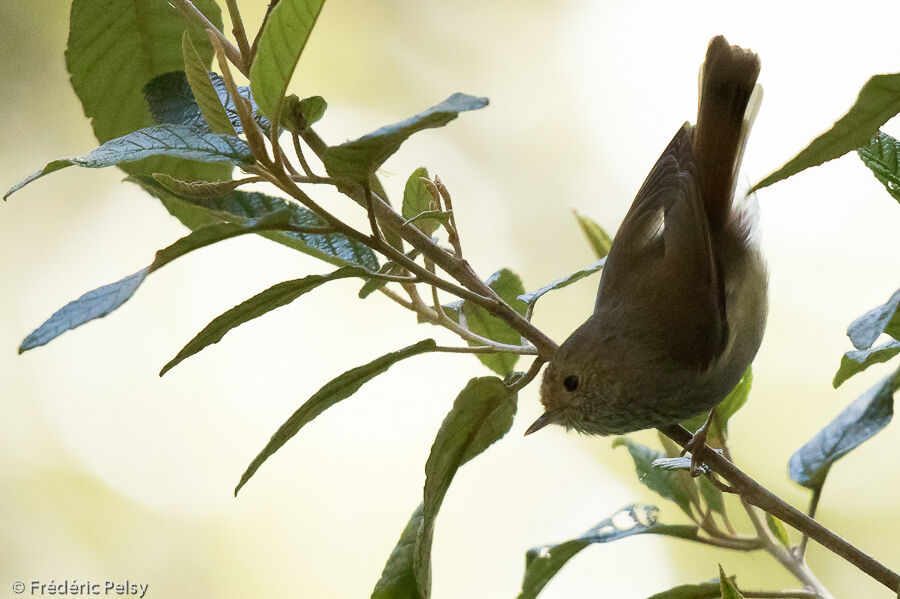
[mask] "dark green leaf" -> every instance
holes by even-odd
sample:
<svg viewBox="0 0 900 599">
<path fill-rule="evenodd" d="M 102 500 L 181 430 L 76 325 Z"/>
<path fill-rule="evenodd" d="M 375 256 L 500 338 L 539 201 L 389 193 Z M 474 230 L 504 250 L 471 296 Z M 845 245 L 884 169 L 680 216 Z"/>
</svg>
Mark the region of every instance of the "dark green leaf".
<svg viewBox="0 0 900 599">
<path fill-rule="evenodd" d="M 888 192 L 895 200 L 900 201 L 900 150 L 900 141 L 882 132 L 878 131 L 868 144 L 858 149 L 857 153 L 864 164 L 872 171 L 874 175 L 885 187 Z"/>
<path fill-rule="evenodd" d="M 192 126 L 205 132 L 212 132 L 196 99 L 185 72 L 177 71 L 161 75 L 148 82 L 144 89 L 144 94 L 153 117 L 157 124 L 171 124 Z M 230 95 L 223 78 L 215 72 L 207 72 L 208 77 L 229 122 L 237 134 L 244 134 L 243 127 L 234 100 Z M 237 86 L 237 92 L 250 103 L 254 118 L 266 134 L 269 132 L 270 122 L 259 113 L 249 87 Z"/>
<path fill-rule="evenodd" d="M 372 593 L 371 599 L 422 599 L 417 587 L 413 566 L 416 540 L 423 521 L 424 504 L 420 503 L 404 529 L 398 542 L 391 554 L 385 566 L 381 576 Z"/>
<path fill-rule="evenodd" d="M 612 244 L 612 238 L 603 228 L 590 218 L 579 213 L 573 210 L 575 216 L 597 259 L 603 258 L 608 254 Z"/>
<path fill-rule="evenodd" d="M 724 441 L 727 437 L 729 420 L 748 400 L 753 381 L 752 366 L 750 366 L 735 387 L 717 407 L 715 416 L 710 426 L 708 433 L 709 438 Z M 682 422 L 682 425 L 690 431 L 696 431 L 704 424 L 708 416 L 708 411 Z"/>
<path fill-rule="evenodd" d="M 719 580 L 715 579 L 714 581 L 705 583 L 680 585 L 647 598 L 648 599 L 721 599 L 721 586 Z"/>
<path fill-rule="evenodd" d="M 689 517 L 693 517 L 691 506 L 692 495 L 696 493 L 689 476 L 682 472 L 657 468 L 652 465 L 655 460 L 667 459 L 664 453 L 633 441 L 625 437 L 618 437 L 613 442 L 612 447 L 625 446 L 632 458 L 640 482 L 659 495 L 676 503 Z"/>
<path fill-rule="evenodd" d="M 324 0 L 282 0 L 274 7 L 266 21 L 250 71 L 251 86 L 262 113 L 270 119 L 275 119 L 280 110 L 288 84 L 324 3 Z"/>
<path fill-rule="evenodd" d="M 63 333 L 95 319 L 103 317 L 115 310 L 130 298 L 149 274 L 175 259 L 189 252 L 235 236 L 283 226 L 289 222 L 290 214 L 286 212 L 271 213 L 260 219 L 250 220 L 240 224 L 222 223 L 201 228 L 182 238 L 171 245 L 157 252 L 155 259 L 148 267 L 115 283 L 109 284 L 89 292 L 60 309 L 23 341 L 19 348 L 20 353 L 47 343 Z"/>
<path fill-rule="evenodd" d="M 794 481 L 810 489 L 818 488 L 823 483 L 829 469 L 832 464 L 884 428 L 891 420 L 893 413 L 893 396 L 900 384 L 900 370 L 880 381 L 844 409 L 838 416 L 791 456 L 789 463 L 789 474 Z"/>
<path fill-rule="evenodd" d="M 372 273 L 358 267 L 346 266 L 326 275 L 312 275 L 299 279 L 284 281 L 273 286 L 230 309 L 213 320 L 201 331 L 170 361 L 162 369 L 159 374 L 161 376 L 180 362 L 208 346 L 219 342 L 227 332 L 244 323 L 259 317 L 275 309 L 289 304 L 301 296 L 329 281 L 351 277 L 366 277 Z"/>
<path fill-rule="evenodd" d="M 534 599 L 545 586 L 568 561 L 587 546 L 597 543 L 605 543 L 640 534 L 655 534 L 687 539 L 697 539 L 697 527 L 689 525 L 664 525 L 658 523 L 658 508 L 650 505 L 634 504 L 620 510 L 579 537 L 559 544 L 537 547 L 529 550 L 526 555 L 526 565 L 521 592 L 517 599 Z"/>
<path fill-rule="evenodd" d="M 423 213 L 432 211 L 437 208 L 432 194 L 428 188 L 429 173 L 426 168 L 420 167 L 412 172 L 405 185 L 402 207 L 402 216 L 406 219 L 411 220 Z M 440 222 L 432 219 L 418 221 L 417 227 L 427 236 L 431 236 L 440 226 Z"/>
<path fill-rule="evenodd" d="M 866 145 L 881 126 L 900 111 L 900 74 L 872 76 L 862 88 L 855 103 L 846 114 L 837 121 L 830 130 L 820 135 L 803 150 L 779 169 L 758 183 L 751 189 L 751 193 L 807 169 L 839 157 L 849 152 Z"/>
<path fill-rule="evenodd" d="M 883 332 L 896 339 L 900 339 L 900 289 L 898 289 L 886 303 L 871 310 L 851 323 L 848 328 L 847 333 L 852 343 L 858 350 L 869 349 Z"/>
<path fill-rule="evenodd" d="M 743 595 L 739 592 L 733 582 L 733 580 L 728 578 L 725 574 L 721 564 L 719 564 L 719 570 L 720 576 L 719 576 L 721 596 L 722 599 L 743 599 Z"/>
<path fill-rule="evenodd" d="M 182 50 L 185 66 L 185 73 L 193 98 L 201 111 L 205 122 L 209 125 L 211 132 L 232 135 L 237 135 L 220 99 L 219 95 L 210 78 L 207 64 L 203 62 L 192 43 L 189 35 L 186 31 L 182 40 Z"/>
<path fill-rule="evenodd" d="M 504 344 L 519 345 L 522 337 L 504 321 L 490 314 L 486 309 L 466 300 L 461 307 L 469 330 L 479 335 Z M 502 269 L 491 276 L 486 282 L 500 297 L 521 314 L 525 313 L 526 305 L 517 297 L 525 292 L 520 277 L 507 269 Z M 513 371 L 519 358 L 518 354 L 504 352 L 492 354 L 476 354 L 479 360 L 491 370 L 503 376 Z M 477 342 L 469 342 L 470 345 L 477 345 Z"/>
<path fill-rule="evenodd" d="M 445 418 L 437 434 L 425 467 L 423 522 L 416 542 L 414 564 L 415 577 L 421 597 L 430 597 L 431 579 L 431 551 L 435 521 L 445 495 L 456 472 L 464 463 L 475 457 L 507 433 L 512 424 L 516 409 L 516 394 L 509 391 L 503 381 L 494 377 L 472 378 L 455 399 L 452 409 Z"/>
<path fill-rule="evenodd" d="M 298 133 L 306 129 L 323 117 L 327 108 L 327 102 L 320 96 L 312 96 L 301 100 L 296 95 L 292 94 L 285 98 L 285 103 L 282 109 L 282 122 L 284 127 L 296 133 Z"/>
<path fill-rule="evenodd" d="M 765 514 L 767 526 L 774 536 L 786 549 L 791 550 L 791 542 L 787 531 L 782 521 L 768 513 Z"/>
<path fill-rule="evenodd" d="M 529 306 L 533 306 L 541 296 L 550 291 L 562 288 L 601 270 L 607 258 L 603 257 L 590 266 L 555 281 L 535 291 L 519 295 L 518 299 L 524 302 Z"/>
<path fill-rule="evenodd" d="M 880 346 L 863 350 L 854 350 L 846 352 L 842 358 L 840 366 L 834 378 L 833 383 L 834 388 L 838 387 L 849 378 L 865 370 L 872 365 L 885 362 L 889 360 L 900 352 L 900 341 L 892 340 Z"/>
<path fill-rule="evenodd" d="M 166 2 L 136 2 L 132 0 L 73 0 L 72 5 L 66 63 L 73 87 L 82 104 L 96 136 L 101 143 L 153 125 L 142 91 L 143 86 L 156 76 L 184 68 L 180 44 L 184 27 L 183 18 Z M 150 174 L 154 172 L 165 172 L 183 180 L 227 180 L 232 169 L 230 164 L 188 162 L 171 158 L 153 158 L 145 161 L 120 165 L 130 174 Z M 217 28 L 222 29 L 221 12 L 215 0 L 197 0 L 193 3 Z M 213 52 L 207 37 L 200 30 L 191 30 L 193 41 L 204 64 L 209 65 Z"/>
<path fill-rule="evenodd" d="M 61 159 L 50 162 L 41 170 L 33 174 L 6 192 L 4 199 L 31 182 L 53 172 L 74 165 L 89 168 L 101 168 L 139 160 L 149 157 L 162 155 L 175 156 L 191 160 L 206 162 L 230 161 L 235 164 L 247 164 L 253 159 L 247 144 L 237 137 L 207 133 L 191 127 L 176 125 L 159 125 L 140 130 L 106 142 L 85 156 Z"/>
<path fill-rule="evenodd" d="M 170 213 L 191 229 L 222 221 L 242 222 L 274 212 L 287 209 L 293 213 L 292 225 L 305 227 L 322 226 L 326 224 L 308 209 L 280 198 L 257 192 L 234 191 L 218 198 L 198 199 L 176 194 L 163 187 L 151 178 L 142 177 L 131 179 L 160 200 Z M 377 258 L 372 250 L 364 244 L 339 233 L 322 234 L 275 231 L 260 234 L 267 238 L 337 266 L 352 265 L 361 267 L 373 272 L 378 271 L 379 266 Z"/>
<path fill-rule="evenodd" d="M 386 371 L 394 364 L 406 358 L 432 351 L 437 346 L 433 340 L 426 339 L 408 347 L 382 356 L 369 363 L 345 372 L 329 382 L 313 395 L 282 424 L 265 447 L 254 459 L 244 473 L 234 491 L 235 495 L 255 473 L 262 464 L 291 438 L 298 433 L 301 428 L 332 406 L 356 393 L 362 385 Z"/>
<path fill-rule="evenodd" d="M 323 159 L 327 172 L 334 177 L 347 177 L 363 184 L 367 183 L 369 176 L 377 170 L 390 156 L 396 152 L 404 141 L 416 132 L 426 129 L 444 126 L 457 117 L 459 112 L 484 108 L 488 103 L 487 98 L 479 98 L 460 93 L 456 93 L 441 103 L 403 121 L 383 127 L 360 138 L 337 146 L 331 146 L 324 152 Z"/>
</svg>

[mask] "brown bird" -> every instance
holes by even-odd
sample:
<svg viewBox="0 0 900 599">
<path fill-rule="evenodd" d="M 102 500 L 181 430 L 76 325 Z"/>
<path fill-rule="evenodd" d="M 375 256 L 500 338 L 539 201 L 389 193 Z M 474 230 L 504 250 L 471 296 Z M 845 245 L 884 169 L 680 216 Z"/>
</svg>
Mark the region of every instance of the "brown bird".
<svg viewBox="0 0 900 599">
<path fill-rule="evenodd" d="M 526 431 L 527 435 L 553 422 L 586 434 L 618 434 L 676 423 L 715 407 L 735 386 L 757 353 L 764 332 L 767 310 L 767 274 L 757 243 L 757 211 L 754 197 L 733 201 L 745 142 L 763 94 L 756 82 L 761 67 L 756 54 L 732 45 L 720 36 L 711 39 L 700 76 L 700 98 L 696 125 L 683 124 L 665 150 L 643 184 L 614 238 L 602 276 L 593 314 L 560 346 L 544 374 L 540 396 L 546 412 Z M 704 442 L 709 419 L 690 445 L 699 449 Z"/>
</svg>

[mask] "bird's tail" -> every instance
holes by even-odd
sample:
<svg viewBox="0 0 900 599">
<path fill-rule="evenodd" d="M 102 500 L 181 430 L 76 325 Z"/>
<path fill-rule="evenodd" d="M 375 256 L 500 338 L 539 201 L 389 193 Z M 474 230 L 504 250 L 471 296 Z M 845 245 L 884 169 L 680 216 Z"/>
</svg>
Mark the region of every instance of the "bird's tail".
<svg viewBox="0 0 900 599">
<path fill-rule="evenodd" d="M 761 101 L 762 89 L 756 82 L 760 69 L 760 61 L 755 53 L 729 44 L 723 36 L 717 36 L 711 40 L 700 74 L 700 96 L 697 121 L 693 134 L 693 150 L 698 173 L 699 187 L 712 232 L 723 230 L 729 218 L 736 181 L 747 136 Z"/>
</svg>

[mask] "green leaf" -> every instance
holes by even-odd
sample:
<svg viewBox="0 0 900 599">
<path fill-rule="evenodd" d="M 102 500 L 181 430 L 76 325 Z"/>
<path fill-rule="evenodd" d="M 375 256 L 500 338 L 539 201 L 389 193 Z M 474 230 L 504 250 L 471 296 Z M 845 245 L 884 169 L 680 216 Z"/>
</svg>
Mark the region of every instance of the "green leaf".
<svg viewBox="0 0 900 599">
<path fill-rule="evenodd" d="M 725 515 L 726 510 L 722 491 L 715 487 L 706 476 L 702 476 L 695 479 L 697 483 L 698 490 L 706 503 L 714 512 Z"/>
<path fill-rule="evenodd" d="M 647 599 L 721 599 L 721 586 L 719 580 L 715 579 L 714 581 L 705 583 L 680 585 L 659 593 L 655 594 Z"/>
<path fill-rule="evenodd" d="M 511 392 L 501 380 L 495 377 L 472 378 L 455 399 L 452 409 L 445 418 L 437 434 L 425 467 L 426 479 L 423 493 L 424 497 L 423 520 L 416 542 L 414 564 L 415 577 L 420 595 L 425 598 L 430 597 L 431 581 L 431 551 L 435 521 L 445 495 L 456 472 L 462 465 L 482 452 L 506 434 L 512 424 L 516 409 L 516 394 Z"/>
<path fill-rule="evenodd" d="M 868 144 L 873 136 L 881 126 L 900 111 L 900 74 L 872 76 L 862 88 L 855 103 L 846 114 L 835 123 L 830 130 L 817 137 L 803 150 L 779 169 L 756 184 L 749 193 L 770 185 L 805 170 L 841 156 Z"/>
<path fill-rule="evenodd" d="M 413 566 L 416 540 L 423 522 L 424 504 L 420 503 L 404 529 L 398 542 L 391 554 L 385 566 L 381 576 L 372 593 L 371 599 L 422 599 L 417 586 Z"/>
<path fill-rule="evenodd" d="M 285 98 L 285 103 L 282 109 L 282 122 L 284 127 L 296 133 L 298 133 L 308 128 L 323 117 L 327 108 L 327 102 L 320 96 L 313 96 L 305 98 L 301 100 L 296 95 L 292 94 Z"/>
<path fill-rule="evenodd" d="M 227 332 L 249 321 L 259 317 L 275 309 L 289 304 L 301 296 L 329 281 L 351 277 L 366 277 L 372 273 L 358 267 L 346 266 L 326 275 L 312 275 L 299 279 L 284 281 L 273 286 L 248 299 L 215 318 L 201 331 L 170 361 L 162 368 L 159 374 L 161 376 L 185 359 L 197 353 L 208 346 L 219 342 Z"/>
<path fill-rule="evenodd" d="M 650 505 L 635 504 L 624 507 L 577 538 L 557 544 L 538 547 L 529 550 L 526 555 L 526 565 L 521 592 L 517 599 L 534 599 L 546 585 L 569 560 L 586 547 L 592 544 L 609 542 L 639 534 L 655 534 L 687 539 L 697 539 L 697 527 L 690 525 L 664 525 L 658 523 L 658 508 Z"/>
<path fill-rule="evenodd" d="M 833 387 L 837 388 L 849 378 L 865 370 L 870 366 L 888 361 L 900 352 L 900 341 L 892 340 L 877 347 L 861 350 L 853 350 L 846 352 L 842 358 L 840 366 L 833 380 Z"/>
<path fill-rule="evenodd" d="M 185 26 L 182 17 L 166 2 L 137 2 L 133 0 L 72 0 L 69 37 L 65 57 L 73 88 L 81 102 L 98 140 L 102 143 L 153 124 L 142 94 L 143 85 L 160 74 L 184 69 L 180 43 Z M 150 174 L 154 172 L 165 172 L 183 180 L 227 180 L 232 169 L 229 164 L 187 162 L 167 157 L 120 165 L 130 174 Z M 215 0 L 197 0 L 193 3 L 217 28 L 222 29 L 221 12 Z M 192 36 L 199 55 L 205 64 L 210 64 L 213 52 L 207 37 L 200 30 L 192 30 Z"/>
<path fill-rule="evenodd" d="M 264 448 L 254 459 L 244 473 L 234 491 L 235 496 L 266 460 L 279 449 L 303 427 L 327 409 L 357 392 L 362 385 L 388 370 L 393 364 L 410 357 L 432 351 L 437 346 L 432 339 L 426 339 L 408 347 L 382 356 L 366 364 L 347 371 L 330 381 L 312 396 L 281 425 Z"/>
<path fill-rule="evenodd" d="M 559 279 L 535 291 L 519 295 L 517 299 L 523 301 L 530 307 L 534 306 L 538 299 L 547 292 L 565 287 L 601 270 L 606 262 L 606 258 L 602 257 L 593 264 L 581 270 Z"/>
<path fill-rule="evenodd" d="M 667 458 L 655 460 L 651 463 L 652 467 L 657 468 L 661 467 L 661 462 L 667 462 L 672 465 L 677 464 L 677 469 L 683 470 L 686 484 L 692 484 L 691 481 L 696 481 L 697 489 L 709 507 L 714 511 L 721 514 L 725 515 L 725 507 L 722 492 L 712 484 L 706 476 L 702 476 L 695 478 L 688 476 L 691 468 L 691 457 L 680 457 L 681 448 L 658 430 L 657 435 Z M 707 464 L 700 464 L 701 469 L 708 473 Z M 699 499 L 692 493 L 691 498 L 699 505 Z M 720 452 L 722 450 L 714 450 Z"/>
<path fill-rule="evenodd" d="M 869 349 L 883 332 L 900 341 L 900 289 L 898 289 L 886 303 L 871 310 L 851 323 L 848 328 L 847 333 L 852 343 L 858 350 Z"/>
<path fill-rule="evenodd" d="M 364 299 L 388 283 L 388 281 L 382 278 L 370 278 L 363 286 L 360 290 L 358 296 L 360 299 Z M 378 271 L 379 274 L 396 275 L 401 275 L 404 269 L 397 263 L 393 261 L 389 261 L 384 263 Z M 418 249 L 414 248 L 405 253 L 408 259 L 415 260 L 420 252 Z"/>
<path fill-rule="evenodd" d="M 752 366 L 750 366 L 735 387 L 717 407 L 716 415 L 711 424 L 708 433 L 709 438 L 724 441 L 727 437 L 729 420 L 738 410 L 746 404 L 751 390 L 753 381 Z M 708 416 L 708 411 L 680 423 L 691 432 L 699 429 L 705 422 Z"/>
<path fill-rule="evenodd" d="M 900 141 L 885 133 L 878 131 L 869 142 L 869 144 L 856 150 L 864 165 L 872 171 L 874 175 L 884 186 L 890 195 L 900 203 L 900 153 Z"/>
<path fill-rule="evenodd" d="M 604 258 L 608 254 L 612 244 L 612 238 L 603 228 L 590 218 L 573 210 L 575 216 L 597 259 Z"/>
<path fill-rule="evenodd" d="M 158 76 L 144 86 L 144 94 L 154 121 L 158 124 L 188 125 L 209 133 L 212 131 L 195 97 L 186 73 L 181 71 L 175 71 Z M 239 135 L 244 133 L 237 107 L 227 88 L 224 79 L 216 73 L 209 71 L 207 75 L 229 122 L 234 131 Z M 259 113 L 249 87 L 237 86 L 237 93 L 250 103 L 254 119 L 267 134 L 270 128 L 270 122 Z"/>
<path fill-rule="evenodd" d="M 725 574 L 721 564 L 719 564 L 719 572 L 720 574 L 719 579 L 721 587 L 720 590 L 722 599 L 743 599 L 743 595 L 738 591 L 732 580 L 728 578 Z"/>
<path fill-rule="evenodd" d="M 250 72 L 251 87 L 263 114 L 275 120 L 280 111 L 288 84 L 324 3 L 324 0 L 281 0 L 271 12 L 266 20 Z"/>
<path fill-rule="evenodd" d="M 191 127 L 176 125 L 160 125 L 143 129 L 109 141 L 84 156 L 60 159 L 53 161 L 6 192 L 4 199 L 28 184 L 46 175 L 73 165 L 88 168 L 101 168 L 139 160 L 152 156 L 169 155 L 202 162 L 214 162 L 229 161 L 235 164 L 246 164 L 253 160 L 247 144 L 238 137 L 207 133 Z"/>
<path fill-rule="evenodd" d="M 425 167 L 420 167 L 413 171 L 406 182 L 402 206 L 402 215 L 405 219 L 412 220 L 421 214 L 432 211 L 438 207 L 434 205 L 434 198 L 428 188 L 429 173 Z M 434 219 L 419 220 L 418 227 L 426 236 L 430 236 L 440 227 L 440 222 Z"/>
<path fill-rule="evenodd" d="M 376 171 L 390 156 L 396 152 L 404 141 L 416 132 L 445 125 L 456 118 L 460 112 L 484 108 L 488 103 L 487 98 L 479 98 L 460 93 L 456 93 L 444 101 L 406 120 L 383 127 L 358 139 L 328 148 L 322 156 L 327 172 L 333 177 L 347 177 L 363 184 L 367 183 L 370 175 Z"/>
<path fill-rule="evenodd" d="M 93 320 L 105 316 L 118 308 L 131 297 L 147 276 L 173 260 L 192 251 L 236 236 L 284 226 L 289 223 L 290 214 L 286 212 L 279 212 L 240 224 L 222 223 L 201 228 L 182 238 L 171 245 L 157 252 L 154 261 L 147 267 L 119 281 L 88 292 L 60 309 L 23 341 L 19 348 L 19 354 L 45 344 L 67 331 Z"/>
<path fill-rule="evenodd" d="M 234 191 L 223 196 L 214 198 L 198 199 L 176 194 L 165 188 L 151 178 L 143 177 L 130 179 L 159 199 L 170 213 L 191 229 L 222 221 L 241 222 L 285 209 L 293 213 L 291 224 L 297 226 L 325 226 L 325 222 L 309 210 L 293 202 L 258 192 Z M 378 271 L 379 263 L 373 251 L 363 243 L 352 239 L 340 233 L 319 234 L 276 231 L 261 233 L 262 236 L 337 266 L 352 265 L 359 266 L 373 272 Z"/>
<path fill-rule="evenodd" d="M 162 173 L 154 173 L 152 178 L 166 189 L 174 194 L 194 199 L 215 198 L 225 195 L 233 191 L 240 185 L 245 184 L 246 180 L 239 179 L 227 181 L 202 181 L 190 182 L 177 180 L 166 174 Z"/>
<path fill-rule="evenodd" d="M 891 420 L 893 413 L 893 397 L 900 384 L 900 369 L 897 372 L 883 379 L 846 407 L 838 416 L 791 456 L 789 463 L 789 472 L 791 479 L 805 487 L 815 489 L 821 486 L 832 464 L 884 428 Z"/>
<path fill-rule="evenodd" d="M 639 481 L 648 488 L 663 497 L 676 503 L 688 516 L 693 518 L 691 507 L 692 494 L 696 493 L 687 473 L 652 467 L 653 461 L 667 458 L 664 453 L 633 441 L 625 437 L 617 437 L 612 444 L 613 448 L 625 446 L 632 458 Z"/>
<path fill-rule="evenodd" d="M 186 30 L 182 39 L 182 49 L 185 67 L 185 74 L 193 96 L 211 132 L 230 135 L 237 135 L 220 99 L 219 95 L 210 78 L 207 64 L 203 62 L 192 43 Z"/>
<path fill-rule="evenodd" d="M 791 550 L 791 545 L 790 538 L 786 529 L 782 521 L 768 513 L 765 514 L 767 526 L 774 536 L 786 549 Z"/>
<path fill-rule="evenodd" d="M 468 327 L 472 332 L 500 343 L 516 345 L 521 344 L 521 336 L 504 321 L 490 314 L 486 309 L 466 300 L 462 305 L 462 311 Z M 525 303 L 517 298 L 525 292 L 520 277 L 507 269 L 502 269 L 491 276 L 486 282 L 498 295 L 519 313 L 523 315 L 526 309 Z M 487 367 L 503 377 L 513 371 L 519 358 L 518 354 L 503 352 L 491 354 L 476 354 L 477 358 Z M 472 346 L 479 345 L 475 342 L 468 342 Z"/>
</svg>

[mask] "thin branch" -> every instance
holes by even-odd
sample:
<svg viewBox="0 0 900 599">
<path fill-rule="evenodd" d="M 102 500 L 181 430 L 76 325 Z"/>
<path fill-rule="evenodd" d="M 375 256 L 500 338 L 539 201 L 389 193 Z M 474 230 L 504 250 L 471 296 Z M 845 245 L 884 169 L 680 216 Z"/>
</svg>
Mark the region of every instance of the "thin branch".
<svg viewBox="0 0 900 599">
<path fill-rule="evenodd" d="M 900 576 L 876 560 L 767 490 L 720 454 L 704 446 L 700 451 L 700 459 L 714 471 L 736 488 L 743 500 L 778 518 L 819 543 L 893 591 L 897 592 Z M 682 447 L 689 443 L 692 434 L 679 425 L 670 425 L 658 429 Z M 790 569 L 793 574 L 804 569 L 814 580 L 815 578 L 804 564 L 799 564 L 789 555 Z M 817 589 L 818 594 L 828 597 L 821 592 Z M 762 526 L 764 534 L 769 532 Z M 782 548 L 783 553 L 789 553 Z"/>
<path fill-rule="evenodd" d="M 541 357 L 537 357 L 530 366 L 528 371 L 512 384 L 508 387 L 511 392 L 517 392 L 529 384 L 537 376 L 545 361 Z"/>
<path fill-rule="evenodd" d="M 252 61 L 255 57 L 257 52 L 259 41 L 271 12 L 279 2 L 279 0 L 271 0 L 266 10 L 263 20 L 252 44 L 250 51 L 250 57 L 249 62 L 252 63 Z"/>
<path fill-rule="evenodd" d="M 446 212 L 450 214 L 447 228 L 449 243 L 453 246 L 456 257 L 462 259 L 463 257 L 460 239 L 453 209 L 451 197 L 449 191 L 437 175 L 434 176 L 434 184 L 444 202 L 446 208 Z"/>
<path fill-rule="evenodd" d="M 312 171 L 304 155 L 300 142 L 299 136 L 296 132 L 292 132 L 292 140 L 297 158 L 301 165 L 301 167 L 306 175 L 311 178 L 316 177 Z"/>
<path fill-rule="evenodd" d="M 802 589 L 794 590 L 772 591 L 747 591 L 740 588 L 740 592 L 745 599 L 816 599 L 817 595 L 814 591 Z"/>
<path fill-rule="evenodd" d="M 250 49 L 243 22 L 237 4 L 237 0 L 226 0 L 232 24 L 232 32 L 238 45 L 242 60 L 242 64 L 238 66 L 242 68 L 242 73 L 245 69 L 249 71 Z"/>
<path fill-rule="evenodd" d="M 497 353 L 496 349 L 490 346 L 476 346 L 466 347 L 444 346 L 436 346 L 432 351 L 436 352 L 451 353 L 483 354 Z"/>
<path fill-rule="evenodd" d="M 824 479 L 821 484 L 814 489 L 811 496 L 807 514 L 811 519 L 815 519 L 815 517 L 820 499 L 824 483 Z M 800 560 L 805 559 L 805 554 L 809 539 L 808 534 L 803 534 L 797 555 Z"/>
<path fill-rule="evenodd" d="M 240 51 L 236 47 L 232 45 L 220 30 L 189 0 L 169 0 L 169 4 L 179 12 L 185 20 L 203 31 L 211 31 L 213 36 L 217 39 L 223 48 L 226 56 L 245 76 L 249 76 L 249 69 L 245 70 L 243 58 Z"/>
</svg>

